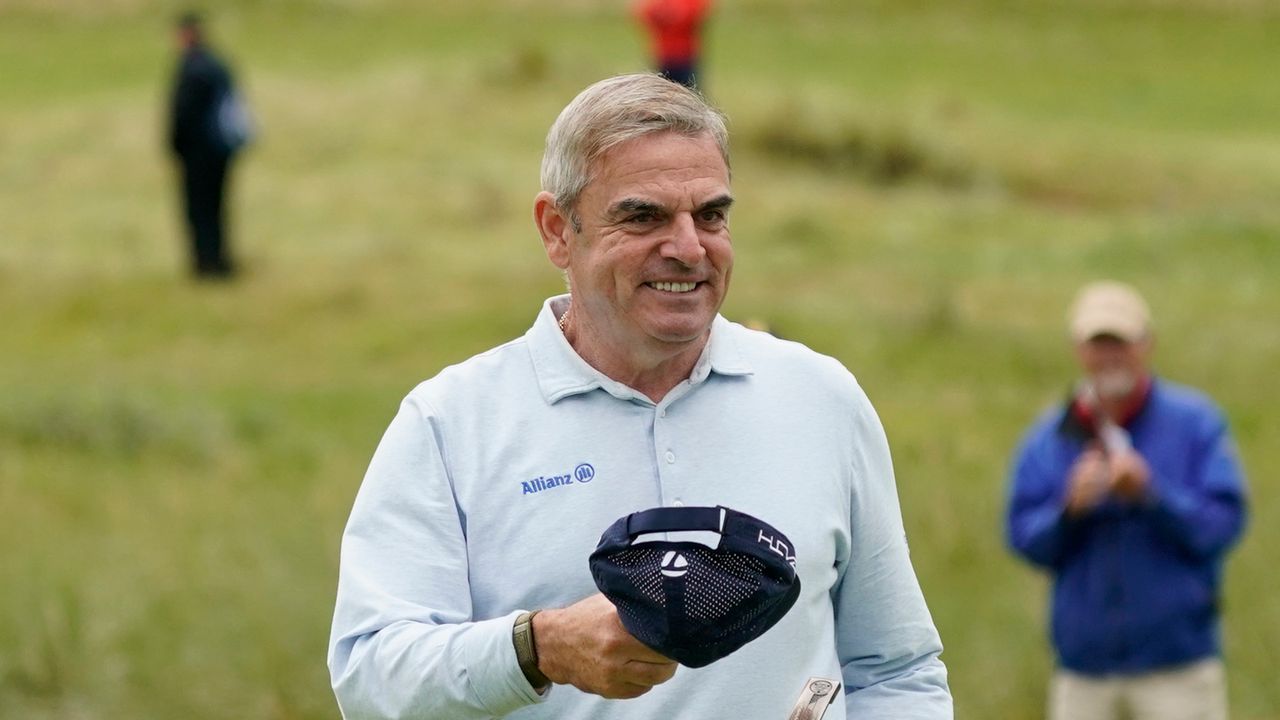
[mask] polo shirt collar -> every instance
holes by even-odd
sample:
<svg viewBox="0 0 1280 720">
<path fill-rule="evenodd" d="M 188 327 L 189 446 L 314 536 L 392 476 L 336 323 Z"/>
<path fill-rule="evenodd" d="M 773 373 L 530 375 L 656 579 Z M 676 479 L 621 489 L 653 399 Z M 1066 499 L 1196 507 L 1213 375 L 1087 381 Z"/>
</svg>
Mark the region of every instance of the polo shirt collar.
<svg viewBox="0 0 1280 720">
<path fill-rule="evenodd" d="M 547 299 L 526 337 L 539 387 L 547 402 L 552 405 L 565 397 L 588 392 L 599 388 L 620 399 L 654 403 L 641 393 L 604 375 L 581 358 L 567 341 L 558 325 L 558 319 L 568 306 L 570 296 L 566 294 Z M 754 372 L 734 336 L 732 323 L 717 314 L 713 322 L 709 340 L 689 377 L 690 385 L 696 385 L 705 381 L 712 372 L 726 376 L 749 375 Z"/>
</svg>

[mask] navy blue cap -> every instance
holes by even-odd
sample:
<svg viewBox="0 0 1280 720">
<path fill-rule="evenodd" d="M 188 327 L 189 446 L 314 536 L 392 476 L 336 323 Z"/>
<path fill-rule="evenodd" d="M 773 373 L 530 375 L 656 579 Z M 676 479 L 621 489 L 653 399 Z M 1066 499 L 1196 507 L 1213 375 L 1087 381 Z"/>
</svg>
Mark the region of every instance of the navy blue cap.
<svg viewBox="0 0 1280 720">
<path fill-rule="evenodd" d="M 719 505 L 715 507 L 663 507 L 633 513 L 616 521 L 606 530 L 589 561 L 596 587 L 613 602 L 626 629 L 646 646 L 689 667 L 702 667 L 730 654 L 768 630 L 790 610 L 800 593 L 800 580 L 795 571 L 794 546 L 781 532 L 755 517 Z M 659 540 L 634 542 L 639 535 L 685 531 L 718 532 L 721 540 L 715 548 L 697 542 Z"/>
</svg>

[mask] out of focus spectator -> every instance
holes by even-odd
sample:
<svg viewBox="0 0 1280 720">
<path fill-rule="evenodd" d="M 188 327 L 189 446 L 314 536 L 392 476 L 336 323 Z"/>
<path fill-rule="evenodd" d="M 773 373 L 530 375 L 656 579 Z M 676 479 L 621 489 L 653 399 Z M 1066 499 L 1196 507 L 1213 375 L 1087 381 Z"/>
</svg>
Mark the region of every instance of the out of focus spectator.
<svg viewBox="0 0 1280 720">
<path fill-rule="evenodd" d="M 1243 531 L 1246 501 L 1241 468 L 1222 412 L 1202 393 L 1153 376 L 1149 363 L 1154 341 L 1147 304 L 1129 285 L 1101 281 L 1083 288 L 1069 314 L 1070 333 L 1083 375 L 1064 404 L 1045 413 L 1025 437 L 1013 466 L 1007 520 L 1008 540 L 1016 552 L 1052 574 L 1052 638 L 1059 664 L 1049 693 L 1049 720 L 1108 720 L 1112 718 L 1226 720 L 1226 683 L 1219 639 L 1219 594 L 1223 557 Z"/>
<path fill-rule="evenodd" d="M 168 140 L 180 167 L 185 215 L 192 257 L 192 269 L 198 278 L 229 278 L 235 271 L 226 235 L 225 200 L 229 168 L 236 153 L 250 140 L 252 129 L 229 69 L 207 46 L 200 16 L 188 12 L 178 19 L 176 34 L 181 55 L 173 85 Z"/>
<path fill-rule="evenodd" d="M 635 15 L 649 32 L 656 66 L 659 73 L 671 80 L 695 89 L 698 84 L 698 71 L 702 29 L 711 7 L 711 0 L 641 0 L 635 4 Z"/>
</svg>

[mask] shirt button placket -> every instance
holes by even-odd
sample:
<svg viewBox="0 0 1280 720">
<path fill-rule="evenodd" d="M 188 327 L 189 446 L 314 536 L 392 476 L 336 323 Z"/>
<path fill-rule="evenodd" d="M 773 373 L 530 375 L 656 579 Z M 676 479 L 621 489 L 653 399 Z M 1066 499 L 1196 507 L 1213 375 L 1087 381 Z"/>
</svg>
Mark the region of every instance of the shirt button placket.
<svg viewBox="0 0 1280 720">
<path fill-rule="evenodd" d="M 667 424 L 667 408 L 661 408 L 656 411 L 654 440 L 659 460 L 659 467 L 660 491 L 664 504 L 678 507 L 683 505 L 682 489 L 677 481 L 675 465 L 677 458 L 675 451 L 669 444 L 669 435 L 666 430 Z"/>
</svg>

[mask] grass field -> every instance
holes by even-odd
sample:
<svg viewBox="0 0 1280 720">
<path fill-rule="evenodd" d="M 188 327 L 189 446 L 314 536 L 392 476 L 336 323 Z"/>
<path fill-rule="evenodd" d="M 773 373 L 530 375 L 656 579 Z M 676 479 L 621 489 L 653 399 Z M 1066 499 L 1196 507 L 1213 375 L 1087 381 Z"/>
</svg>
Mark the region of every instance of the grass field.
<svg viewBox="0 0 1280 720">
<path fill-rule="evenodd" d="M 521 333 L 560 280 L 543 256 L 529 217 L 544 132 L 562 105 L 593 79 L 645 67 L 645 49 L 621 2 L 574 0 L 223 2 L 212 22 L 215 39 L 233 59 L 262 127 L 260 142 L 236 168 L 234 234 L 247 274 L 231 286 L 192 285 L 184 275 L 172 173 L 160 141 L 176 5 L 145 0 L 0 0 L 0 562 L 0 720 L 337 718 L 324 664 L 341 529 L 368 458 L 402 395 L 442 367 Z M 916 567 L 943 637 L 959 718 L 1038 718 L 1051 661 L 1043 630 L 1046 581 L 1004 551 L 1000 529 L 1007 456 L 1028 421 L 1066 388 L 1073 371 L 1062 330 L 1063 311 L 1077 285 L 1100 275 L 1130 280 L 1148 294 L 1158 320 L 1160 373 L 1208 390 L 1229 412 L 1252 484 L 1251 530 L 1228 564 L 1224 626 L 1234 718 L 1280 718 L 1280 595 L 1273 566 L 1280 543 L 1276 469 L 1280 464 L 1280 386 L 1280 85 L 1274 79 L 1280 7 L 1261 0 L 973 0 L 954 2 L 723 1 L 710 34 L 706 72 L 709 93 L 729 113 L 734 146 L 736 275 L 725 314 L 760 319 L 850 366 L 877 404 L 890 434 Z"/>
</svg>

